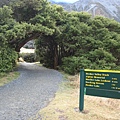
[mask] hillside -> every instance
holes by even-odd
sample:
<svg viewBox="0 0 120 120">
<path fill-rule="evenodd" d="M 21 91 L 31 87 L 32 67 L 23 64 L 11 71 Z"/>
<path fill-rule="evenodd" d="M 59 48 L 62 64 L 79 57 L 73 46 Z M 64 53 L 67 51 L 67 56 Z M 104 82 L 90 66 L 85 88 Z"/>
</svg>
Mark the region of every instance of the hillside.
<svg viewBox="0 0 120 120">
<path fill-rule="evenodd" d="M 112 18 L 120 22 L 120 13 L 119 15 L 120 11 L 120 0 L 80 0 L 72 4 L 64 3 L 65 4 L 61 3 L 63 4 L 59 3 L 55 3 L 58 4 L 64 7 L 65 10 L 70 11 L 80 11 L 78 12 L 82 11 L 85 11 L 91 13 L 93 17 L 97 15 L 101 15 L 109 18 Z"/>
</svg>

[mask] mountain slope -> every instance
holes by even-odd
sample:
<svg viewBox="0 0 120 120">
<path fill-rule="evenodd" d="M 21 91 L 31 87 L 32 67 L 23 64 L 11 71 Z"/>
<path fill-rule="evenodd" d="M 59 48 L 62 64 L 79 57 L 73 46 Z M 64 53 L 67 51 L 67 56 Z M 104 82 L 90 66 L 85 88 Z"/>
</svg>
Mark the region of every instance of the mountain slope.
<svg viewBox="0 0 120 120">
<path fill-rule="evenodd" d="M 74 11 L 72 10 L 77 11 L 86 11 L 92 14 L 92 16 L 101 15 L 109 18 L 113 18 L 118 21 L 120 22 L 120 0 L 80 0 L 72 4 L 63 4 L 65 5 L 59 4 L 62 5 L 63 6 L 65 10 L 70 11 Z M 60 3 L 56 3 L 58 4 Z"/>
</svg>

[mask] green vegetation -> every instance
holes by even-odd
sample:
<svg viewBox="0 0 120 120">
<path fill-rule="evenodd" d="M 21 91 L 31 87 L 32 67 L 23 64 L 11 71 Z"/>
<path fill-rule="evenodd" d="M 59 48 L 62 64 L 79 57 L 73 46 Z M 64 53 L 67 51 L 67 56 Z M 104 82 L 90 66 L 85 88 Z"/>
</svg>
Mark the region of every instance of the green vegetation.
<svg viewBox="0 0 120 120">
<path fill-rule="evenodd" d="M 16 62 L 14 61 L 17 59 L 17 55 L 13 48 L 10 48 L 8 42 L 9 38 L 12 37 L 12 31 L 9 29 L 13 28 L 13 27 L 15 23 L 15 21 L 16 20 L 12 19 L 11 13 L 12 15 L 12 10 L 10 9 L 6 6 L 2 7 L 4 8 L 0 8 L 0 72 L 5 72 L 12 71 L 15 66 Z"/>
<path fill-rule="evenodd" d="M 16 52 L 19 52 L 20 48 L 27 42 L 34 39 L 36 40 L 36 49 L 37 59 L 45 66 L 51 68 L 57 69 L 61 69 L 70 74 L 74 74 L 78 73 L 80 69 L 86 68 L 93 69 L 120 69 L 120 58 L 119 54 L 120 50 L 120 24 L 114 20 L 110 20 L 110 19 L 99 16 L 92 18 L 90 14 L 83 12 L 68 12 L 64 11 L 62 7 L 57 5 L 52 5 L 45 0 L 21 0 L 23 1 L 17 0 L 19 1 L 15 1 L 8 6 L 4 6 L 0 8 L 0 67 L 0 72 L 4 72 L 13 70 L 16 62 L 17 56 Z"/>
<path fill-rule="evenodd" d="M 36 62 L 36 54 L 34 53 L 20 53 L 20 55 L 19 55 L 24 61 L 29 62 Z"/>
</svg>

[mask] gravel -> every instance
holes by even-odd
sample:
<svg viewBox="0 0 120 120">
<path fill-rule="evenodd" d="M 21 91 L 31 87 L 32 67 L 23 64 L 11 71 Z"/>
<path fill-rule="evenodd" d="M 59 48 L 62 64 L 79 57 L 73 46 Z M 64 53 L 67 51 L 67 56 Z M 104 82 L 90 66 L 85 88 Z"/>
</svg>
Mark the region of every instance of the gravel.
<svg viewBox="0 0 120 120">
<path fill-rule="evenodd" d="M 59 85 L 62 81 L 63 79 L 62 75 L 58 72 L 54 70 L 48 69 L 43 67 L 39 67 L 39 66 L 33 63 L 27 63 L 23 62 L 25 63 L 20 63 L 18 70 L 21 73 L 19 78 L 4 86 L 0 87 L 0 120 L 27 120 L 32 116 L 33 116 L 41 109 L 47 106 L 50 101 L 54 98 L 55 94 L 59 87 Z"/>
</svg>

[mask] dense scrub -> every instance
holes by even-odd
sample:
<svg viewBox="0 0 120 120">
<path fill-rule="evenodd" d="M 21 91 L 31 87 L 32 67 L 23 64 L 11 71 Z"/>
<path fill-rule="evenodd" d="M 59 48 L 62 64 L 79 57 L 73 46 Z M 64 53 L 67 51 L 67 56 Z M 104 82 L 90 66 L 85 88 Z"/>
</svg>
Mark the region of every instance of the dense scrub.
<svg viewBox="0 0 120 120">
<path fill-rule="evenodd" d="M 20 57 L 26 62 L 36 62 L 36 54 L 34 53 L 20 53 L 19 56 Z"/>
<path fill-rule="evenodd" d="M 14 49 L 15 48 L 10 48 L 9 43 L 8 45 L 8 40 L 11 36 L 12 38 L 12 33 L 11 28 L 13 28 L 13 27 L 15 23 L 15 22 L 12 18 L 11 13 L 12 15 L 12 10 L 10 9 L 6 6 L 2 7 L 4 8 L 0 8 L 0 73 L 3 72 L 7 72 L 12 71 L 16 64 L 17 54 Z"/>
<path fill-rule="evenodd" d="M 19 1 L 11 3 L 9 7 L 5 6 L 0 9 L 0 67 L 0 71 L 7 71 L 12 70 L 15 63 L 16 55 L 15 51 L 19 52 L 20 48 L 27 42 L 34 39 L 36 40 L 36 47 L 37 59 L 47 67 L 57 69 L 59 68 L 71 74 L 76 74 L 79 70 L 84 68 L 95 69 L 119 69 L 120 63 L 120 55 L 119 57 L 120 49 L 120 23 L 110 19 L 99 16 L 92 18 L 90 14 L 82 12 L 68 12 L 64 11 L 62 7 L 56 5 L 52 5 L 45 0 L 30 0 L 32 1 L 27 0 Z"/>
<path fill-rule="evenodd" d="M 84 13 L 73 12 L 71 13 L 65 13 L 64 20 L 62 18 L 61 22 L 57 23 L 56 24 L 59 31 L 58 33 L 54 33 L 54 35 L 50 36 L 43 37 L 37 40 L 37 48 L 40 58 L 41 62 L 46 63 L 47 66 L 51 66 L 51 63 L 53 68 L 55 63 L 56 58 L 57 60 L 57 64 L 61 69 L 70 74 L 75 74 L 79 72 L 81 68 L 82 69 L 88 68 L 89 69 L 119 69 L 120 61 L 119 53 L 120 49 L 120 33 L 119 29 L 120 27 L 120 23 L 117 23 L 116 21 L 105 18 L 99 16 L 94 18 L 91 18 L 90 14 Z M 51 59 L 46 59 L 49 58 Z"/>
</svg>

